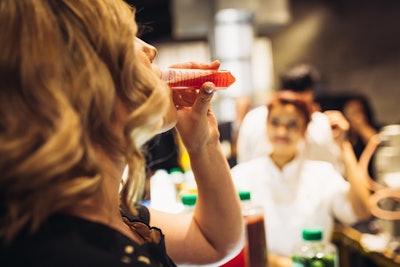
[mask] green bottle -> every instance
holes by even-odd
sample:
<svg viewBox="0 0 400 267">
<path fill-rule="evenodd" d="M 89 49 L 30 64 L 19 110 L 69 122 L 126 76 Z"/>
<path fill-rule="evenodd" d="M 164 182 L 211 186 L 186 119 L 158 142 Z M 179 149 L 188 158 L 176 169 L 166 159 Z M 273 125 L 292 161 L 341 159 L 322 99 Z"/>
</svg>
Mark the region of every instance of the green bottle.
<svg viewBox="0 0 400 267">
<path fill-rule="evenodd" d="M 292 267 L 337 267 L 339 266 L 337 249 L 335 245 L 330 242 L 326 243 L 322 241 L 323 232 L 321 228 L 305 228 L 302 233 L 303 243 L 296 247 L 292 255 Z"/>
</svg>

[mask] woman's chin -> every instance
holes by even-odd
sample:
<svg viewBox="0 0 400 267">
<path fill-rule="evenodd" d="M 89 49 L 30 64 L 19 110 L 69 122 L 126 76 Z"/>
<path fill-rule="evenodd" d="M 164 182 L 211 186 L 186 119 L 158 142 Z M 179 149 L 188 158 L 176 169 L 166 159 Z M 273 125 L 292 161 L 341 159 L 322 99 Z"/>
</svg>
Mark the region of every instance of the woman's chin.
<svg viewBox="0 0 400 267">
<path fill-rule="evenodd" d="M 164 125 L 160 128 L 159 133 L 162 133 L 172 129 L 173 128 L 174 128 L 177 122 L 177 116 L 175 113 L 175 116 L 170 118 L 164 118 L 163 124 Z"/>
<path fill-rule="evenodd" d="M 273 150 L 276 151 L 281 151 L 285 153 L 285 154 L 288 153 L 288 152 L 293 150 L 293 146 L 290 144 L 286 142 L 275 142 L 273 145 Z"/>
</svg>

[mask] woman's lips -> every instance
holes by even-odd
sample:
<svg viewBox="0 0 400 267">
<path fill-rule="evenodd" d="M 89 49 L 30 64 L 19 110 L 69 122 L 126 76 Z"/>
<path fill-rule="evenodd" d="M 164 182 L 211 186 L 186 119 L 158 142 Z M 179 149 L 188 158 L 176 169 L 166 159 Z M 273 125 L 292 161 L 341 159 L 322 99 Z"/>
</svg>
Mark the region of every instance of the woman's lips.
<svg viewBox="0 0 400 267">
<path fill-rule="evenodd" d="M 289 143 L 289 139 L 286 137 L 276 137 L 273 139 L 275 143 L 284 144 L 285 144 Z"/>
</svg>

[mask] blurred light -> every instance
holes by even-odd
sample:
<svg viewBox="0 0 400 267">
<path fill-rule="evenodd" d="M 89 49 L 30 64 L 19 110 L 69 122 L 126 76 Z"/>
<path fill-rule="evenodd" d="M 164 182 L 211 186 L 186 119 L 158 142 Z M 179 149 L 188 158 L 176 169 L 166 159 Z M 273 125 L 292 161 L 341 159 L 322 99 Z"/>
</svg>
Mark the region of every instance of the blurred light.
<svg viewBox="0 0 400 267">
<path fill-rule="evenodd" d="M 291 19 L 289 0 L 215 0 L 204 0 L 200 1 L 196 0 L 171 0 L 172 32 L 173 38 L 178 39 L 192 39 L 207 38 L 214 16 L 218 11 L 227 9 L 246 10 L 254 13 L 254 18 L 255 28 L 257 33 L 266 35 L 270 33 L 278 30 L 289 23 Z"/>
</svg>

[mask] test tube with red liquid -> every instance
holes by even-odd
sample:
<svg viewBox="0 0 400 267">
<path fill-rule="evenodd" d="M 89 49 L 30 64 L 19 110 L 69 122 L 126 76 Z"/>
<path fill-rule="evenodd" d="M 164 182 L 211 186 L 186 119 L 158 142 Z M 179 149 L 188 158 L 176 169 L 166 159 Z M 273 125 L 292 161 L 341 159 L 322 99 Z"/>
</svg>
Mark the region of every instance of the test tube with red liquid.
<svg viewBox="0 0 400 267">
<path fill-rule="evenodd" d="M 230 71 L 222 70 L 214 70 L 192 69 L 186 69 L 168 68 L 161 71 L 161 79 L 167 83 L 172 90 L 179 89 L 185 89 L 196 90 L 200 88 L 204 82 L 210 82 L 214 83 L 216 90 L 225 89 L 232 85 L 236 80 Z"/>
</svg>

